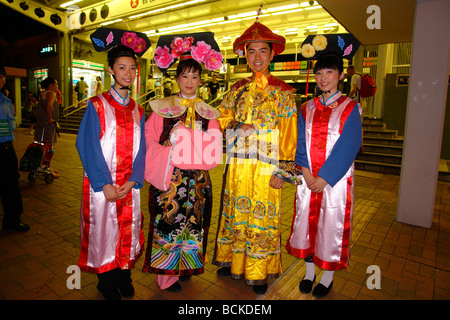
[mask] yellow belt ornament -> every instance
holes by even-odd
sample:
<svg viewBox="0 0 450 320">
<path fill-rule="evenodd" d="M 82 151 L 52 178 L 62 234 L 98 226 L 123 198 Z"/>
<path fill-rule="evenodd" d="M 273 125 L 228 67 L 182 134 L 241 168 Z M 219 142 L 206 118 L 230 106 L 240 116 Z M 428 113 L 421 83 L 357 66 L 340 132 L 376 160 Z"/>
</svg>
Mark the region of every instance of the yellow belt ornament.
<svg viewBox="0 0 450 320">
<path fill-rule="evenodd" d="M 203 100 L 197 97 L 193 99 L 188 99 L 184 98 L 180 103 L 181 106 L 186 106 L 188 109 L 188 111 L 185 122 L 186 127 L 193 129 L 195 125 L 195 104 L 202 101 Z"/>
</svg>

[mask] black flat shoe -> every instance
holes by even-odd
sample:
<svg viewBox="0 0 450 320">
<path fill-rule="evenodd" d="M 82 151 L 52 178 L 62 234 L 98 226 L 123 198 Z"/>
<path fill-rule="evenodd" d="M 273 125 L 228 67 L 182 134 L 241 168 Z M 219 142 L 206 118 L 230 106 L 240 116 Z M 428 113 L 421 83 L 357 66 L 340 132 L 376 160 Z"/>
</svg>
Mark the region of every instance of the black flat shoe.
<svg viewBox="0 0 450 320">
<path fill-rule="evenodd" d="M 265 294 L 267 291 L 268 286 L 267 283 L 263 285 L 255 285 L 254 284 L 253 289 L 255 293 L 260 295 L 261 294 Z"/>
<path fill-rule="evenodd" d="M 2 226 L 2 230 L 12 230 L 20 232 L 25 232 L 29 230 L 30 229 L 29 225 L 25 224 L 21 222 L 15 225 L 4 225 Z"/>
<path fill-rule="evenodd" d="M 105 300 L 121 300 L 121 295 L 115 286 L 111 285 L 105 285 L 99 284 L 98 283 L 97 288 L 102 294 Z"/>
<path fill-rule="evenodd" d="M 176 282 L 169 287 L 165 289 L 168 290 L 168 291 L 176 293 L 181 291 L 182 289 L 181 285 L 177 282 Z"/>
<path fill-rule="evenodd" d="M 217 270 L 217 275 L 222 276 L 231 276 L 231 267 L 222 267 Z"/>
<path fill-rule="evenodd" d="M 333 282 L 331 282 L 328 288 L 323 285 L 324 284 L 319 283 L 314 289 L 312 293 L 312 294 L 314 297 L 319 299 L 325 297 L 330 291 L 333 285 Z"/>
<path fill-rule="evenodd" d="M 301 293 L 305 294 L 309 294 L 312 290 L 313 285 L 316 279 L 316 277 L 315 275 L 313 281 L 303 278 L 299 285 L 299 289 Z"/>
<path fill-rule="evenodd" d="M 127 299 L 131 299 L 134 296 L 135 292 L 133 285 L 131 283 L 127 283 L 129 284 L 126 284 L 118 286 L 119 291 L 122 296 Z"/>
<path fill-rule="evenodd" d="M 185 275 L 187 276 L 180 276 L 179 279 L 180 281 L 185 282 L 189 281 L 191 277 L 190 275 Z"/>
</svg>

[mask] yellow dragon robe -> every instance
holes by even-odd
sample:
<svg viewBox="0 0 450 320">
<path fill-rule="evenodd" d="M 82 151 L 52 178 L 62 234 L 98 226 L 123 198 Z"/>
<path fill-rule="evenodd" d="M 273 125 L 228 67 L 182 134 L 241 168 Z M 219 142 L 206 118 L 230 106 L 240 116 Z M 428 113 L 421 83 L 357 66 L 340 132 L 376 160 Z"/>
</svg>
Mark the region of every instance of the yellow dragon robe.
<svg viewBox="0 0 450 320">
<path fill-rule="evenodd" d="M 268 277 L 277 277 L 282 273 L 281 260 L 281 207 L 282 189 L 274 189 L 268 185 L 273 174 L 294 184 L 301 183 L 294 161 L 296 149 L 297 133 L 297 114 L 296 105 L 293 95 L 294 89 L 283 81 L 270 75 L 267 86 L 263 89 L 258 88 L 251 78 L 243 79 L 233 85 L 219 108 L 221 115 L 219 122 L 225 137 L 227 149 L 227 162 L 224 175 L 221 206 L 213 264 L 223 267 L 231 267 L 232 279 L 245 279 L 248 285 L 258 285 L 266 283 Z M 255 129 L 253 134 L 246 137 L 239 134 L 239 127 L 244 123 L 254 125 Z"/>
</svg>

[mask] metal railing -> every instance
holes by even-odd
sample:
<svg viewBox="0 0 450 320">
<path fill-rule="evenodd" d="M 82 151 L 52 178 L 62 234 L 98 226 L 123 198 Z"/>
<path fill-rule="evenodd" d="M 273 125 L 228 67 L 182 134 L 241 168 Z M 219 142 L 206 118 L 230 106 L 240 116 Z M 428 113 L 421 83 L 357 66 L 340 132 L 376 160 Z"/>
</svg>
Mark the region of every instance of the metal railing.
<svg viewBox="0 0 450 320">
<path fill-rule="evenodd" d="M 62 126 L 67 128 L 69 123 L 69 116 L 75 114 L 77 115 L 71 117 L 71 119 L 80 122 L 84 113 L 79 112 L 79 111 L 86 108 L 87 102 L 91 97 L 88 97 L 69 106 L 65 107 L 61 109 L 60 121 L 59 122 Z M 143 94 L 135 99 L 135 101 L 144 106 L 147 112 L 148 111 L 147 107 L 150 101 L 158 98 L 157 94 L 156 96 L 146 99 L 146 98 L 150 93 L 158 91 L 154 89 L 150 91 Z M 219 95 L 213 100 L 207 103 L 216 108 L 221 104 L 215 106 L 216 102 L 229 92 L 228 90 Z M 141 99 L 145 98 L 145 101 Z"/>
</svg>

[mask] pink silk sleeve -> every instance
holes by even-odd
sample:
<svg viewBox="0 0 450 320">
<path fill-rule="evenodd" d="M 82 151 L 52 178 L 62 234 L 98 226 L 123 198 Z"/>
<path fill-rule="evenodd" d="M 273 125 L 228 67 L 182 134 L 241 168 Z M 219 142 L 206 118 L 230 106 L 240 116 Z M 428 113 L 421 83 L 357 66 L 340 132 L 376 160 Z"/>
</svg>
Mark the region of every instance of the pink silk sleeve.
<svg viewBox="0 0 450 320">
<path fill-rule="evenodd" d="M 223 137 L 218 120 L 214 119 L 209 121 L 208 129 L 206 132 L 201 130 L 193 130 L 188 128 L 181 124 L 179 125 L 177 139 L 170 164 L 184 170 L 209 170 L 214 168 L 222 161 L 223 145 Z"/>
<path fill-rule="evenodd" d="M 174 168 L 170 163 L 171 153 L 172 146 L 163 146 L 159 143 L 159 139 L 162 133 L 164 120 L 162 117 L 153 112 L 145 124 L 146 151 L 145 162 L 145 172 L 144 176 L 146 181 L 150 183 L 157 188 L 164 191 L 168 190 Z"/>
</svg>

